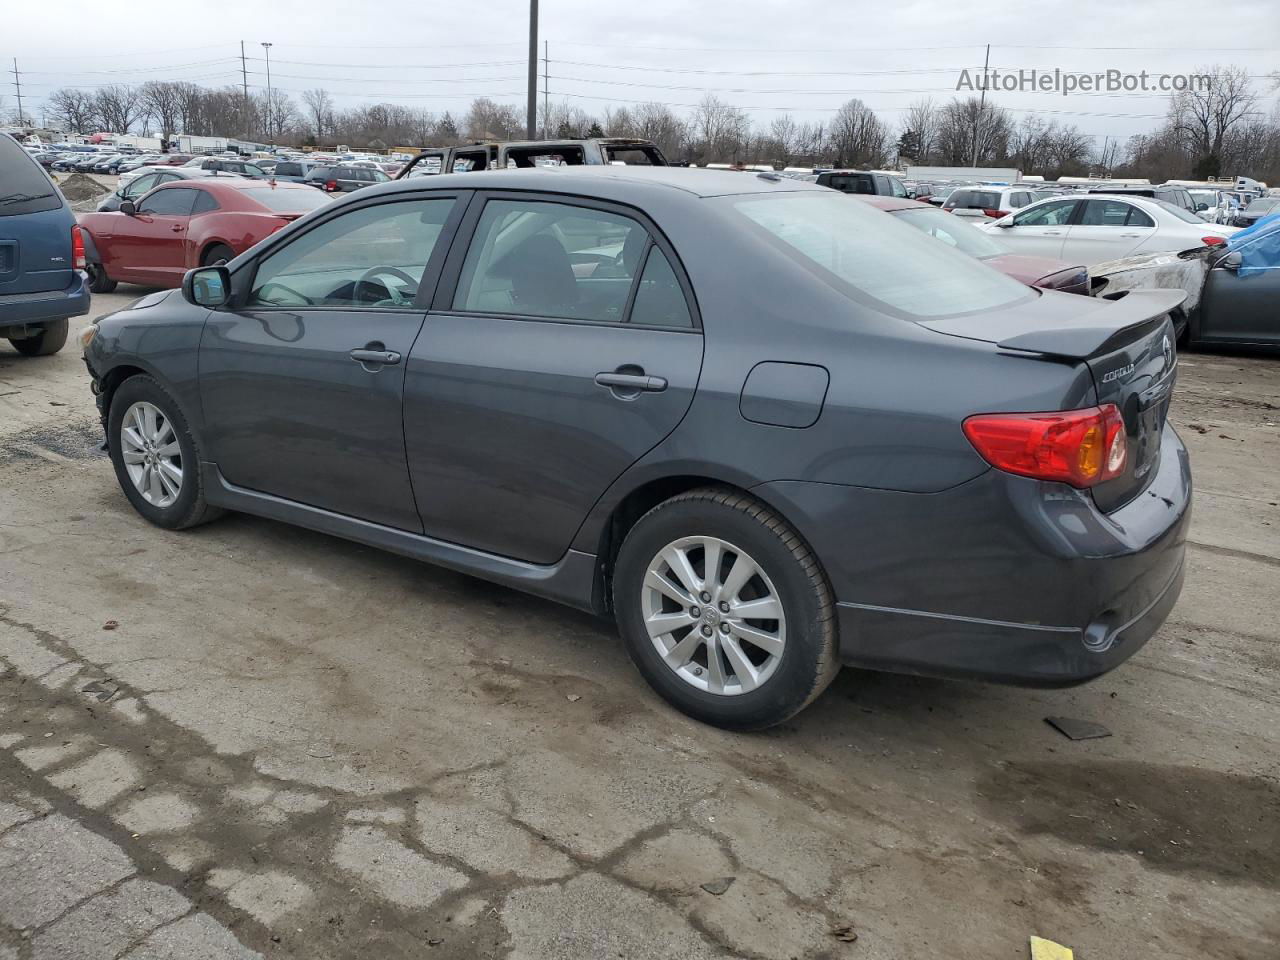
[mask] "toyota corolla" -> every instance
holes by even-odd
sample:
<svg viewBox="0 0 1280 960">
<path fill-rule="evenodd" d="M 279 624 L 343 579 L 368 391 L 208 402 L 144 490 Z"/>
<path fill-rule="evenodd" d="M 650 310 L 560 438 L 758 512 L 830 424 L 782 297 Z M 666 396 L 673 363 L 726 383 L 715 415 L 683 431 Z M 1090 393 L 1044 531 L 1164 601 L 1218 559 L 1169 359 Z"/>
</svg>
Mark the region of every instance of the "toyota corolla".
<svg viewBox="0 0 1280 960">
<path fill-rule="evenodd" d="M 140 515 L 164 529 L 191 528 L 228 509 L 269 517 L 405 554 L 615 618 L 635 664 L 660 695 L 695 718 L 730 728 L 760 728 L 789 718 L 821 693 L 840 665 L 1041 685 L 1081 683 L 1120 664 L 1153 635 L 1180 594 L 1191 491 L 1188 455 L 1166 418 L 1177 372 L 1169 314 L 1183 294 L 1150 290 L 1112 302 L 1030 288 L 876 210 L 821 187 L 768 175 L 665 169 L 586 169 L 449 175 L 390 183 L 355 193 L 275 233 L 229 263 L 191 270 L 180 292 L 155 294 L 90 326 L 82 339 L 120 488 Z"/>
</svg>

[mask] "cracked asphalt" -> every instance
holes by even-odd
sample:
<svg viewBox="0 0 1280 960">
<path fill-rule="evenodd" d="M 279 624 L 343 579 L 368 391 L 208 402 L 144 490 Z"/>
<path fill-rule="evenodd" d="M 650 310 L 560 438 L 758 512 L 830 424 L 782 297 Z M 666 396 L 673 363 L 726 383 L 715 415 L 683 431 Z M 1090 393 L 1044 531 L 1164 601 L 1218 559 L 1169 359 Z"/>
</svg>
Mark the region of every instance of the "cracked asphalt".
<svg viewBox="0 0 1280 960">
<path fill-rule="evenodd" d="M 72 344 L 55 358 L 24 359 L 0 344 L 0 960 L 299 958 L 820 958 L 872 960 L 1025 958 L 1030 934 L 1073 946 L 1080 960 L 1139 957 L 1275 960 L 1280 948 L 1280 359 L 1185 354 L 1173 417 L 1192 452 L 1197 487 L 1187 587 L 1169 622 L 1142 652 L 1109 676 L 1081 688 L 1046 692 L 844 671 L 824 697 L 784 728 L 743 736 L 696 725 L 663 705 L 635 673 L 609 624 L 504 589 L 318 534 L 238 515 L 184 534 L 151 528 L 127 504 L 103 455 L 86 373 Z M 1053 714 L 1104 723 L 1112 737 L 1072 743 L 1042 721 Z M 95 316 L 146 292 L 128 287 L 95 299 Z"/>
</svg>

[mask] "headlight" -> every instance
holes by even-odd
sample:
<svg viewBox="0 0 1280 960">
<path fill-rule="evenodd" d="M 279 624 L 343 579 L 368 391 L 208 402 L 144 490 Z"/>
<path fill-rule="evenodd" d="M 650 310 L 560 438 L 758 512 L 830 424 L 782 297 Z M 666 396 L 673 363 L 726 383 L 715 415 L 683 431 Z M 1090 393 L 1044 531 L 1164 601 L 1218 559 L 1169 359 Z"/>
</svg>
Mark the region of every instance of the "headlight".
<svg viewBox="0 0 1280 960">
<path fill-rule="evenodd" d="M 86 351 L 96 335 L 98 331 L 98 325 L 96 320 L 87 326 L 79 333 L 78 338 L 82 351 Z"/>
</svg>

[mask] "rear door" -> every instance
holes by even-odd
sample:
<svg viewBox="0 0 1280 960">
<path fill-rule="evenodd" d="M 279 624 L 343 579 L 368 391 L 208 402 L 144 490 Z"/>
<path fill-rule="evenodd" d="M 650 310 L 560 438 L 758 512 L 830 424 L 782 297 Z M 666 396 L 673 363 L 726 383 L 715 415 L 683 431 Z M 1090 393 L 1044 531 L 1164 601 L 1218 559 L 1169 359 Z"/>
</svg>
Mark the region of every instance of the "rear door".
<svg viewBox="0 0 1280 960">
<path fill-rule="evenodd" d="M 405 441 L 418 508 L 426 535 L 538 564 L 552 564 L 564 554 L 588 512 L 612 481 L 677 427 L 692 400 L 702 362 L 702 338 L 690 290 L 674 251 L 653 226 L 634 211 L 585 199 L 496 192 L 473 200 L 422 333 L 410 356 L 405 391 Z"/>
<path fill-rule="evenodd" d="M 1058 259 L 1062 259 L 1064 243 L 1068 232 L 1068 224 L 1079 201 L 1074 198 L 1043 203 L 1013 215 L 1011 226 L 998 228 L 997 236 L 1004 241 L 1017 253 Z"/>
<path fill-rule="evenodd" d="M 1123 258 L 1132 255 L 1140 245 L 1155 233 L 1156 227 L 1154 220 L 1138 207 L 1121 199 L 1100 197 L 1081 200 L 1083 208 L 1068 228 L 1062 252 L 1062 258 L 1086 265 Z"/>
</svg>

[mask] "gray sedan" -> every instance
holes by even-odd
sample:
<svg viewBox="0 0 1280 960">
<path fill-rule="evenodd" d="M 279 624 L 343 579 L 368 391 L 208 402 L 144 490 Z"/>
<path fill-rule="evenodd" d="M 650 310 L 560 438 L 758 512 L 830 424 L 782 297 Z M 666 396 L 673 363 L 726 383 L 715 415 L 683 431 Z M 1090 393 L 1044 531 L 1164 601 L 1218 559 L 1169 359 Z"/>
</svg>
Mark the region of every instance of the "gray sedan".
<svg viewBox="0 0 1280 960">
<path fill-rule="evenodd" d="M 1191 491 L 1187 453 L 1166 419 L 1176 371 L 1170 313 L 1184 294 L 1150 290 L 1110 302 L 1029 288 L 877 210 L 820 187 L 775 176 L 662 168 L 581 168 L 454 174 L 371 186 L 289 225 L 226 265 L 190 271 L 181 291 L 157 293 L 100 320 L 82 338 L 116 473 L 124 494 L 143 517 L 166 529 L 193 527 L 228 509 L 275 518 L 449 567 L 615 618 L 635 664 L 661 696 L 697 719 L 731 728 L 758 728 L 786 720 L 820 694 L 841 665 L 1046 685 L 1080 683 L 1120 664 L 1154 634 L 1180 594 Z"/>
</svg>

